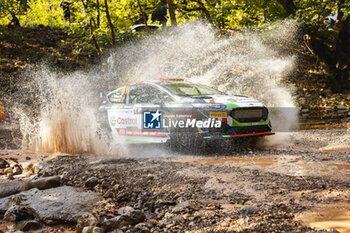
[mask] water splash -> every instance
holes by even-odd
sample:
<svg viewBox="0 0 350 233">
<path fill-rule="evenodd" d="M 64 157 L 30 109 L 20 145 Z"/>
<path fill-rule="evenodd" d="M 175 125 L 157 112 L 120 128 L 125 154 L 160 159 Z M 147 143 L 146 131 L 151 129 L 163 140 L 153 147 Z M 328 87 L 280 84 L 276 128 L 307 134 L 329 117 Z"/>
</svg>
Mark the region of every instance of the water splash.
<svg viewBox="0 0 350 233">
<path fill-rule="evenodd" d="M 162 77 L 183 77 L 195 82 L 199 82 L 214 86 L 230 94 L 239 94 L 251 96 L 261 101 L 270 107 L 295 107 L 291 89 L 281 83 L 281 79 L 293 70 L 294 57 L 280 54 L 280 49 L 287 45 L 296 31 L 296 23 L 289 21 L 284 21 L 272 28 L 256 32 L 242 31 L 230 36 L 218 37 L 217 31 L 201 23 L 189 23 L 175 29 L 165 31 L 128 44 L 112 51 L 116 55 L 110 58 L 109 67 L 105 63 L 90 72 L 77 72 L 70 74 L 64 74 L 53 71 L 43 66 L 33 71 L 29 71 L 26 76 L 31 80 L 28 85 L 32 88 L 25 90 L 32 96 L 33 106 L 40 106 L 40 111 L 32 116 L 18 107 L 16 111 L 20 119 L 23 138 L 23 149 L 44 152 L 59 152 L 70 153 L 97 152 L 106 151 L 105 140 L 97 133 L 96 112 L 99 103 L 98 96 L 98 90 L 115 88 L 122 84 L 155 79 Z M 273 124 L 280 123 L 293 125 L 297 117 L 281 113 Z M 113 77 L 105 74 L 111 71 L 115 73 Z"/>
</svg>

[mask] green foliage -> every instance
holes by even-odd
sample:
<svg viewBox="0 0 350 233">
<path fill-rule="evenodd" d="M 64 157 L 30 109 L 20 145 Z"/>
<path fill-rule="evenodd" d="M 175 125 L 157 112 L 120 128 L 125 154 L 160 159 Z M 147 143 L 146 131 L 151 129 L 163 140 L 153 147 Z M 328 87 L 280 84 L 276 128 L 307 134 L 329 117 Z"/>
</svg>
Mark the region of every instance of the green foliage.
<svg viewBox="0 0 350 233">
<path fill-rule="evenodd" d="M 40 25 L 63 28 L 70 34 L 83 38 L 81 45 L 89 49 L 93 49 L 92 43 L 95 39 L 100 51 L 111 46 L 111 31 L 106 16 L 105 0 L 29 0 L 0 0 L 0 24 L 8 24 L 14 14 L 18 17 L 22 26 L 31 27 Z M 206 20 L 218 28 L 228 28 L 230 29 L 261 26 L 286 18 L 286 11 L 278 0 L 184 0 L 173 0 L 176 16 L 179 24 L 194 20 Z M 140 37 L 142 33 L 134 33 L 129 30 L 134 25 L 143 23 L 143 18 L 136 0 L 107 0 L 112 23 L 114 27 L 115 38 L 117 44 Z M 293 0 L 296 7 L 296 14 L 292 16 L 303 22 L 315 31 L 320 33 L 327 32 L 328 26 L 325 22 L 327 16 L 338 11 L 338 0 Z M 148 23 L 169 24 L 169 14 L 166 0 L 140 0 L 142 8 L 147 15 Z M 61 6 L 62 1 L 69 1 L 70 18 L 64 18 L 64 12 Z M 345 1 L 341 9 L 346 17 L 350 10 L 350 1 Z M 328 37 L 336 38 L 336 31 L 331 33 Z M 79 52 L 80 48 L 76 48 L 75 53 Z"/>
<path fill-rule="evenodd" d="M 0 23 L 7 23 L 11 20 L 13 16 L 17 16 L 22 15 L 24 14 L 28 7 L 27 2 L 26 0 L 0 0 Z"/>
<path fill-rule="evenodd" d="M 21 17 L 22 25 L 25 26 L 30 27 L 40 25 L 48 26 L 53 27 L 64 27 L 66 23 L 64 22 L 62 9 L 60 6 L 61 0 L 52 0 L 48 1 L 36 0 L 31 0 L 28 4 L 29 8 L 26 13 L 25 17 Z"/>
</svg>

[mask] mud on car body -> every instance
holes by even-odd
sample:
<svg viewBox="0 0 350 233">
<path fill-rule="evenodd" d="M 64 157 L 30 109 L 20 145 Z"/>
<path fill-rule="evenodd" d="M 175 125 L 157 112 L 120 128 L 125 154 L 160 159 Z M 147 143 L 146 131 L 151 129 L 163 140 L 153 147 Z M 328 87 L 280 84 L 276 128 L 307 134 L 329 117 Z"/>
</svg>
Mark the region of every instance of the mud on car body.
<svg viewBox="0 0 350 233">
<path fill-rule="evenodd" d="M 243 96 L 229 96 L 208 86 L 188 82 L 182 79 L 168 78 L 128 85 L 109 92 L 102 97 L 103 101 L 99 108 L 99 119 L 101 126 L 108 129 L 115 141 L 130 143 L 164 143 L 168 142 L 186 147 L 195 146 L 206 140 L 217 140 L 272 135 L 268 109 L 261 103 L 254 99 Z"/>
</svg>

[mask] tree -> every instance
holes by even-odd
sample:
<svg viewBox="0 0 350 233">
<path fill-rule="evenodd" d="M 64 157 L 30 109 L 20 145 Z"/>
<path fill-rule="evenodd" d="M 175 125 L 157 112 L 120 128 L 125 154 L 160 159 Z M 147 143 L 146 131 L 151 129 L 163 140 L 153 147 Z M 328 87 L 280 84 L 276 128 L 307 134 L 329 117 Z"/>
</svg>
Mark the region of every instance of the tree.
<svg viewBox="0 0 350 233">
<path fill-rule="evenodd" d="M 114 47 L 116 43 L 114 31 L 114 26 L 113 24 L 109 13 L 108 0 L 105 0 L 105 4 L 106 16 L 109 28 L 110 28 L 110 31 L 112 39 L 112 44 Z"/>
<path fill-rule="evenodd" d="M 143 20 L 146 28 L 146 30 L 149 34 L 149 30 L 147 22 L 147 17 L 143 9 L 142 8 L 140 1 L 141 0 L 137 0 L 140 11 L 142 15 Z"/>
<path fill-rule="evenodd" d="M 278 2 L 282 5 L 286 12 L 288 16 L 290 15 L 294 15 L 296 10 L 296 7 L 293 1 L 294 0 L 278 0 Z"/>
<path fill-rule="evenodd" d="M 152 13 L 152 21 L 159 21 L 163 28 L 167 27 L 166 26 L 167 20 L 167 4 L 166 0 L 161 0 L 155 7 L 154 11 Z"/>
<path fill-rule="evenodd" d="M 0 18 L 2 18 L 6 17 L 10 15 L 12 18 L 12 19 L 9 25 L 18 26 L 20 26 L 19 20 L 18 20 L 17 16 L 22 15 L 25 13 L 28 8 L 28 6 L 27 1 L 21 0 L 0 0 Z"/>
<path fill-rule="evenodd" d="M 173 3 L 173 1 L 171 0 L 167 0 L 167 3 L 170 17 L 171 21 L 171 25 L 172 27 L 176 27 L 177 25 L 176 17 L 174 8 Z"/>
</svg>

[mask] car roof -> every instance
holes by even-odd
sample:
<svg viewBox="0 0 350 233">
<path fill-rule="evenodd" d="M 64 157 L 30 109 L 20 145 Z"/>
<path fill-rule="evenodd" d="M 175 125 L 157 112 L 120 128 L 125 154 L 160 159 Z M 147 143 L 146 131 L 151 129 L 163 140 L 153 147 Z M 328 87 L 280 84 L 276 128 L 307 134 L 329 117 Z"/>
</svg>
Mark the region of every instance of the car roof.
<svg viewBox="0 0 350 233">
<path fill-rule="evenodd" d="M 160 78 L 156 80 L 143 81 L 131 84 L 127 84 L 126 86 L 135 86 L 141 84 L 147 84 L 151 83 L 155 84 L 164 83 L 183 82 L 184 82 L 186 81 L 182 78 Z"/>
</svg>

